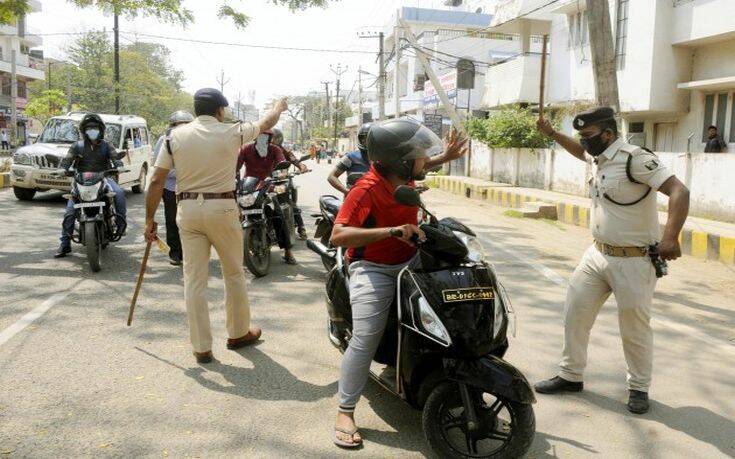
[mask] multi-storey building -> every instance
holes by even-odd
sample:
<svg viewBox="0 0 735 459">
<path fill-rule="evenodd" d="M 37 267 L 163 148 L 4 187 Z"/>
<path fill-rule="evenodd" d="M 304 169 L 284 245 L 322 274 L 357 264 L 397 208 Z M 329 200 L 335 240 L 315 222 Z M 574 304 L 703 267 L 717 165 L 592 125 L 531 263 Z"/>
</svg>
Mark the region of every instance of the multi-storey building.
<svg viewBox="0 0 735 459">
<path fill-rule="evenodd" d="M 708 126 L 716 125 L 725 140 L 730 143 L 730 152 L 735 150 L 735 1 L 729 0 L 609 0 L 610 13 L 615 49 L 623 134 L 632 142 L 659 151 L 702 151 Z M 507 32 L 513 26 L 518 33 L 549 34 L 550 46 L 546 100 L 553 106 L 593 104 L 596 98 L 585 0 L 503 0 L 497 7 L 492 31 Z M 516 83 L 520 96 L 514 100 L 538 103 L 539 66 L 508 63 L 497 67 L 488 74 L 488 92 L 493 93 L 493 85 L 501 88 L 507 99 L 508 92 L 501 82 L 528 81 L 527 92 L 523 95 L 524 85 Z M 484 108 L 490 109 L 499 104 L 486 97 Z"/>
<path fill-rule="evenodd" d="M 36 51 L 32 52 L 30 48 L 36 48 L 41 46 L 43 42 L 42 38 L 33 32 L 26 24 L 26 16 L 18 19 L 15 24 L 5 25 L 0 25 L 0 128 L 10 130 L 12 109 L 11 88 L 12 55 L 14 49 L 16 58 L 17 90 L 16 107 L 18 111 L 18 137 L 21 142 L 25 139 L 26 120 L 23 111 L 28 101 L 27 88 L 28 83 L 35 80 L 43 80 L 45 76 L 43 58 L 42 53 Z M 28 0 L 32 13 L 41 11 L 41 2 L 37 0 Z"/>
</svg>

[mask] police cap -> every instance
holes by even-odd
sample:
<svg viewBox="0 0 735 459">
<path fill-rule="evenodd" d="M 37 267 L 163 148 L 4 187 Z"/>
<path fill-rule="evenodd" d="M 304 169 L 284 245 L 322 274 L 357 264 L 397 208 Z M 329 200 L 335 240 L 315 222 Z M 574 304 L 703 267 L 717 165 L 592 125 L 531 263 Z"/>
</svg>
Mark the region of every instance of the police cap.
<svg viewBox="0 0 735 459">
<path fill-rule="evenodd" d="M 219 107 L 225 107 L 229 106 L 229 102 L 225 97 L 219 90 L 212 88 L 204 88 L 197 91 L 194 96 L 194 102 L 199 101 L 206 102 L 210 103 Z"/>
<path fill-rule="evenodd" d="M 581 130 L 591 125 L 610 120 L 614 120 L 615 114 L 614 110 L 609 107 L 598 107 L 580 113 L 573 119 L 573 127 L 577 130 Z"/>
</svg>

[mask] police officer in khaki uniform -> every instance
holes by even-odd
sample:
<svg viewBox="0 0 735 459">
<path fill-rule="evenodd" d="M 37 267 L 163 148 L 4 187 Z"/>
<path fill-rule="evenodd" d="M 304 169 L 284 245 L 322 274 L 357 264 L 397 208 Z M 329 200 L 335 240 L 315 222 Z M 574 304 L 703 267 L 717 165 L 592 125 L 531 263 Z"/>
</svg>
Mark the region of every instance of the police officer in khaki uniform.
<svg viewBox="0 0 735 459">
<path fill-rule="evenodd" d="M 578 392 L 583 389 L 583 373 L 587 363 L 587 349 L 591 328 L 603 304 L 612 292 L 618 305 L 619 325 L 627 367 L 627 379 L 629 391 L 628 410 L 637 414 L 646 413 L 649 407 L 648 394 L 652 371 L 653 337 L 650 323 L 652 298 L 657 278 L 648 247 L 657 244 L 662 260 L 673 260 L 681 256 L 678 237 L 688 214 L 690 192 L 653 153 L 626 143 L 619 138 L 613 109 L 600 107 L 579 114 L 572 123 L 580 135 L 580 142 L 555 131 L 547 121 L 539 120 L 538 128 L 579 159 L 592 163 L 594 173 L 590 181 L 592 203 L 591 228 L 594 240 L 570 279 L 564 312 L 565 340 L 559 376 L 537 383 L 535 389 L 540 393 Z M 668 221 L 661 236 L 657 207 L 657 191 L 669 196 Z"/>
<path fill-rule="evenodd" d="M 279 100 L 270 112 L 257 123 L 223 124 L 227 99 L 217 89 L 201 89 L 194 95 L 196 119 L 192 122 L 173 130 L 165 141 L 156 161 L 155 168 L 146 199 L 146 220 L 145 237 L 148 242 L 157 239 L 157 224 L 154 219 L 168 173 L 175 167 L 177 176 L 176 195 L 178 204 L 177 221 L 180 231 L 184 256 L 184 286 L 191 341 L 196 359 L 200 363 L 212 362 L 212 341 L 206 292 L 209 270 L 210 250 L 213 245 L 219 256 L 225 285 L 225 303 L 228 338 L 227 349 L 237 349 L 257 341 L 262 333 L 258 327 L 250 327 L 250 316 L 243 265 L 243 240 L 235 194 L 236 181 L 235 172 L 238 153 L 242 145 L 252 141 L 262 132 L 270 129 L 278 122 L 281 113 L 287 109 L 286 99 Z"/>
</svg>

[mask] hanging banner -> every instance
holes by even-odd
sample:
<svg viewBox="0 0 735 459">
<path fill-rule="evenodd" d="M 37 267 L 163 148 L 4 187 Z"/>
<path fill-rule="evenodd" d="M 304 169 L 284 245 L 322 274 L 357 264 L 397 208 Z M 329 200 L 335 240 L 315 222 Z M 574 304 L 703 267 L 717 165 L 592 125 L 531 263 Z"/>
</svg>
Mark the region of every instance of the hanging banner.
<svg viewBox="0 0 735 459">
<path fill-rule="evenodd" d="M 440 83 L 450 101 L 456 102 L 457 94 L 457 70 L 453 69 L 447 73 L 439 76 Z M 430 80 L 425 83 L 424 90 L 423 105 L 424 109 L 436 109 L 440 104 L 438 93 Z"/>
</svg>

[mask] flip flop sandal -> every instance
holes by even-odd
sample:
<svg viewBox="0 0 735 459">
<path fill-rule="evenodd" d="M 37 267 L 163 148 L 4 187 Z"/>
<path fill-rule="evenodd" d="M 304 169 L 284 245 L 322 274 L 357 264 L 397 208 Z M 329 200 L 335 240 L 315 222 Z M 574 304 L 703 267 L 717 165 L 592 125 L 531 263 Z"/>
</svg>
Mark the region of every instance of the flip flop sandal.
<svg viewBox="0 0 735 459">
<path fill-rule="evenodd" d="M 283 256 L 282 258 L 285 263 L 289 265 L 298 265 L 298 264 L 297 260 L 293 257 L 289 257 Z"/>
<path fill-rule="evenodd" d="M 335 427 L 333 435 L 333 440 L 334 444 L 340 447 L 345 448 L 356 448 L 362 446 L 362 438 L 358 441 L 354 441 L 354 435 L 360 431 L 357 429 L 355 429 L 351 432 L 340 428 Z M 353 440 L 353 442 L 349 442 L 344 440 L 339 439 L 337 433 L 343 433 L 350 436 Z"/>
</svg>

